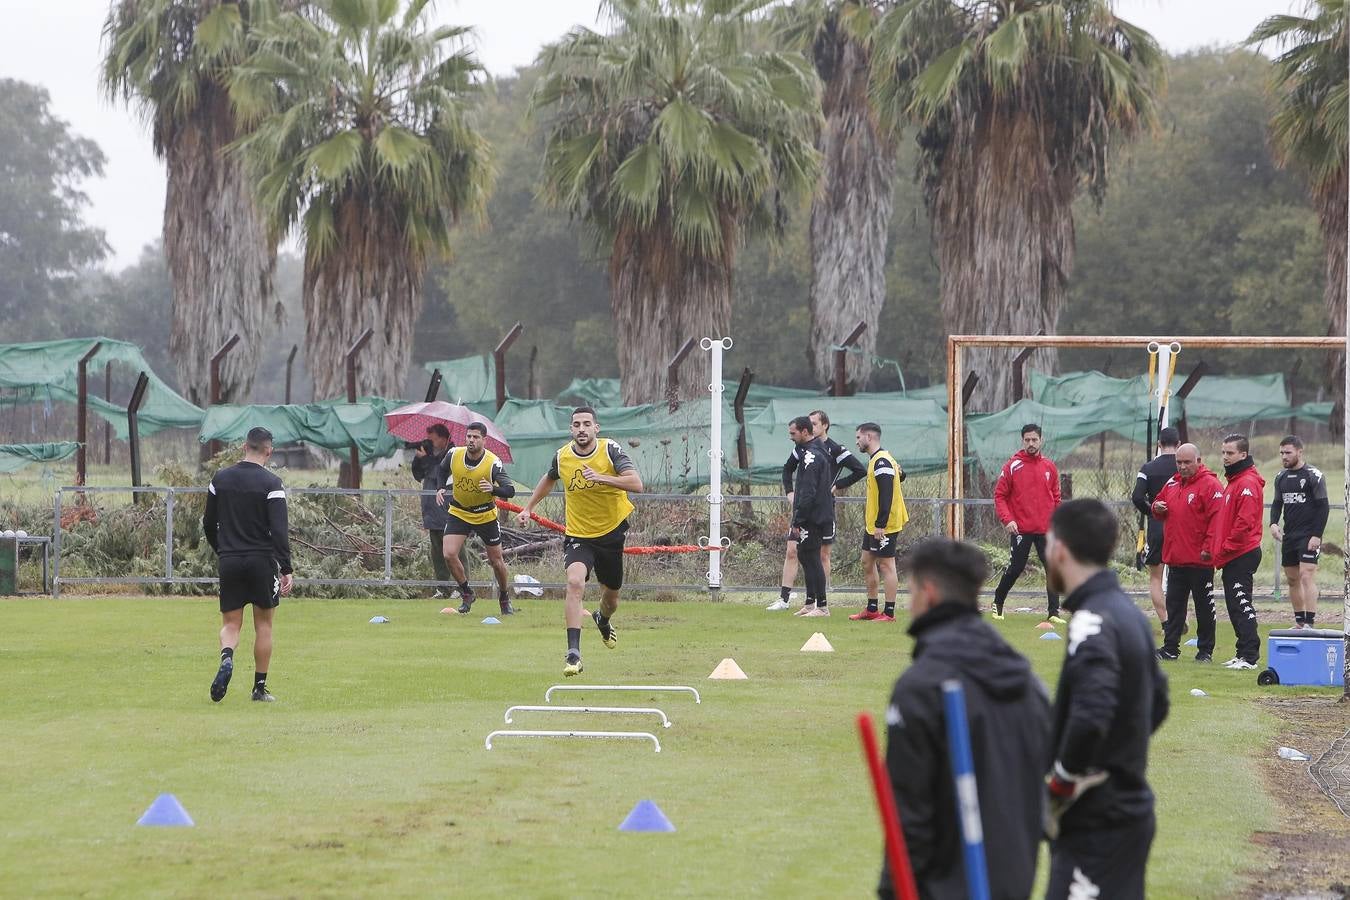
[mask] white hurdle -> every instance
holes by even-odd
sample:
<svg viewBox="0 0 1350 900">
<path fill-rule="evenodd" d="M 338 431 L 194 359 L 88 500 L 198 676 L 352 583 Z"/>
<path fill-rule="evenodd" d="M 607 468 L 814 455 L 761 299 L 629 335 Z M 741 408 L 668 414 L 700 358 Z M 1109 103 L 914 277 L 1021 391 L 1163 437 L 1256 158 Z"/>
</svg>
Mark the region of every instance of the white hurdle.
<svg viewBox="0 0 1350 900">
<path fill-rule="evenodd" d="M 639 685 L 553 685 L 547 689 L 545 696 L 545 703 L 551 702 L 551 696 L 554 691 L 596 691 L 661 692 L 684 692 L 692 694 L 696 703 L 701 704 L 701 698 L 698 690 L 690 686 L 661 686 Z"/>
<path fill-rule="evenodd" d="M 504 723 L 513 724 L 512 713 L 518 711 L 551 712 L 598 713 L 605 714 L 649 714 L 659 716 L 663 728 L 669 728 L 671 723 L 664 711 L 658 708 L 632 707 L 559 706 L 524 705 L 516 705 L 508 708 L 505 713 Z"/>
<path fill-rule="evenodd" d="M 657 753 L 661 752 L 660 743 L 654 734 L 646 732 L 571 731 L 541 730 L 498 730 L 490 733 L 485 740 L 486 749 L 491 751 L 493 739 L 497 737 L 560 737 L 605 738 L 651 740 Z"/>
</svg>

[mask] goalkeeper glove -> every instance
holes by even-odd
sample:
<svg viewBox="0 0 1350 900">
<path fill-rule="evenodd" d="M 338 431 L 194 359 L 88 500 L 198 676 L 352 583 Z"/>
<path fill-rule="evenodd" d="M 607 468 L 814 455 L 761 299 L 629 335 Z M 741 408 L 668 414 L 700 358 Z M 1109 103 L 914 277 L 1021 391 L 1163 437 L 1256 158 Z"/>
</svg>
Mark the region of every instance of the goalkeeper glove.
<svg viewBox="0 0 1350 900">
<path fill-rule="evenodd" d="M 1053 840 L 1058 838 L 1060 820 L 1066 811 L 1087 791 L 1105 782 L 1110 775 L 1104 771 L 1093 772 L 1080 775 L 1070 774 L 1058 760 L 1047 778 L 1047 799 L 1044 818 L 1044 831 L 1047 838 Z"/>
</svg>

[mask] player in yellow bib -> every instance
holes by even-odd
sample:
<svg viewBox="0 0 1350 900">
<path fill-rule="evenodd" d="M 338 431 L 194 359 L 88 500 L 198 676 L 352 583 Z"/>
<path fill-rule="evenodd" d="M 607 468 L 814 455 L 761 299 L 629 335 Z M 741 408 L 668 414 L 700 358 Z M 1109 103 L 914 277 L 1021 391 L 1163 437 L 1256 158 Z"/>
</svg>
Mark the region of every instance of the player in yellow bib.
<svg viewBox="0 0 1350 900">
<path fill-rule="evenodd" d="M 598 437 L 599 426 L 593 408 L 585 406 L 574 409 L 570 427 L 572 442 L 557 451 L 550 469 L 540 480 L 517 520 L 522 528 L 528 526 L 535 506 L 561 481 L 565 500 L 564 558 L 567 578 L 565 616 L 568 646 L 564 676 L 573 676 L 581 673 L 580 634 L 584 611 L 582 603 L 586 583 L 593 571 L 602 589 L 600 608 L 591 614 L 607 648 L 617 646 L 617 633 L 609 621 L 618 606 L 619 591 L 622 585 L 624 540 L 633 506 L 627 493 L 643 491 L 643 482 L 631 459 L 614 440 Z"/>
<path fill-rule="evenodd" d="M 859 426 L 856 432 L 856 443 L 859 451 L 869 459 L 866 467 L 865 518 L 867 530 L 863 538 L 862 553 L 868 599 L 866 610 L 850 616 L 850 620 L 893 622 L 898 584 L 896 561 L 898 538 L 909 518 L 900 485 L 906 474 L 893 456 L 881 447 L 881 428 L 877 423 L 867 422 Z M 885 605 L 883 610 L 878 609 L 879 582 L 883 579 L 885 590 Z"/>
<path fill-rule="evenodd" d="M 500 612 L 506 616 L 514 613 L 508 590 L 509 575 L 501 550 L 501 535 L 495 502 L 496 498 L 506 499 L 515 496 L 515 487 L 498 458 L 485 448 L 486 428 L 482 423 L 474 422 L 466 426 L 465 447 L 451 449 L 439 464 L 438 475 L 444 486 L 436 494 L 436 504 L 449 506 L 449 517 L 445 528 L 444 547 L 445 558 L 458 585 L 462 600 L 458 613 L 467 615 L 475 599 L 461 557 L 461 551 L 470 534 L 477 534 L 484 544 L 488 560 L 498 583 Z"/>
</svg>

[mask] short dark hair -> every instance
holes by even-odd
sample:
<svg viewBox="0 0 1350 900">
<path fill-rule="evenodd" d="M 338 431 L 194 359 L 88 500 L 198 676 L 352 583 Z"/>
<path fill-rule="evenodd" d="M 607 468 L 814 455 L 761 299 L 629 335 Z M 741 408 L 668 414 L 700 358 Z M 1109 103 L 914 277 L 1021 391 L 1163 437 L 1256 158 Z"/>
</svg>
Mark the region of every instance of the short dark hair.
<svg viewBox="0 0 1350 900">
<path fill-rule="evenodd" d="M 466 428 L 466 432 L 471 431 L 476 432 L 485 437 L 486 437 L 487 433 L 486 425 L 481 422 L 475 421 L 469 424 Z"/>
<path fill-rule="evenodd" d="M 1222 444 L 1235 444 L 1239 452 L 1249 452 L 1249 441 L 1246 435 L 1238 433 L 1233 433 L 1223 437 Z"/>
<path fill-rule="evenodd" d="M 828 428 L 831 424 L 828 414 L 823 410 L 818 409 L 810 411 L 809 416 L 818 417 L 822 426 Z"/>
<path fill-rule="evenodd" d="M 589 414 L 594 421 L 598 422 L 598 417 L 594 408 L 588 405 L 575 407 L 571 415 L 574 419 L 578 415 L 585 414 Z"/>
<path fill-rule="evenodd" d="M 448 439 L 450 436 L 450 432 L 446 425 L 439 423 L 434 423 L 427 428 L 427 434 L 434 434 L 442 438 Z"/>
<path fill-rule="evenodd" d="M 1301 438 L 1295 435 L 1287 435 L 1280 441 L 1280 446 L 1291 446 L 1300 450 L 1304 449 L 1304 443 Z"/>
<path fill-rule="evenodd" d="M 1114 512 L 1102 502 L 1094 498 L 1082 498 L 1065 502 L 1056 509 L 1051 518 L 1051 528 L 1057 540 L 1067 546 L 1071 555 L 1081 563 L 1108 566 L 1115 549 L 1119 533 L 1119 521 Z"/>
<path fill-rule="evenodd" d="M 858 426 L 857 430 L 871 433 L 880 436 L 882 432 L 881 426 L 874 422 L 864 422 Z"/>
<path fill-rule="evenodd" d="M 1021 430 L 1020 435 L 1024 436 L 1028 433 L 1035 432 L 1038 436 L 1043 435 L 1043 432 L 1041 426 L 1034 423 L 1028 423 L 1023 426 Z"/>
<path fill-rule="evenodd" d="M 809 416 L 797 416 L 790 420 L 789 425 L 793 428 L 800 432 L 804 432 L 808 434 L 814 434 L 814 425 Z"/>
<path fill-rule="evenodd" d="M 1177 447 L 1180 442 L 1180 435 L 1178 429 L 1172 426 L 1168 426 L 1161 429 L 1158 434 L 1158 444 L 1163 447 Z"/>
<path fill-rule="evenodd" d="M 943 602 L 953 602 L 977 609 L 980 591 L 988 576 L 989 568 L 987 556 L 974 545 L 944 537 L 931 537 L 923 540 L 907 553 L 901 563 L 902 569 L 908 572 L 911 581 L 926 581 L 937 585 Z"/>
<path fill-rule="evenodd" d="M 260 451 L 265 445 L 273 443 L 273 435 L 271 431 L 264 427 L 258 426 L 250 429 L 247 433 L 245 442 L 247 449 L 254 451 Z"/>
</svg>

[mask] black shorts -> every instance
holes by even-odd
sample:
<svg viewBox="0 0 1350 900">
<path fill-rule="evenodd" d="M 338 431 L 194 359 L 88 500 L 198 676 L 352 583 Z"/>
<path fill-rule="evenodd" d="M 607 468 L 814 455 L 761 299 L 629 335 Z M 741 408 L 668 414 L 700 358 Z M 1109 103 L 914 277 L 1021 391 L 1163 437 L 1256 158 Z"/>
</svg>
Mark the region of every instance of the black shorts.
<svg viewBox="0 0 1350 900">
<path fill-rule="evenodd" d="M 222 613 L 241 609 L 250 603 L 259 608 L 274 608 L 280 604 L 280 578 L 278 565 L 273 557 L 260 555 L 225 556 L 219 559 L 219 608 Z"/>
<path fill-rule="evenodd" d="M 451 515 L 444 530 L 444 535 L 477 535 L 486 546 L 493 546 L 500 545 L 502 541 L 500 526 L 498 520 L 494 519 L 486 523 L 476 524 L 467 522 L 457 516 Z"/>
<path fill-rule="evenodd" d="M 900 532 L 888 532 L 879 542 L 870 531 L 864 535 L 862 543 L 863 552 L 871 554 L 877 558 L 892 559 L 897 556 L 898 539 Z"/>
<path fill-rule="evenodd" d="M 807 526 L 808 539 L 817 541 L 820 545 L 831 545 L 835 542 L 836 534 L 836 525 L 834 521 L 822 526 Z M 800 538 L 793 538 L 790 529 L 786 539 L 790 542 L 795 541 L 800 544 Z"/>
<path fill-rule="evenodd" d="M 1144 563 L 1148 566 L 1154 566 L 1163 564 L 1162 554 L 1164 535 L 1164 527 L 1161 521 L 1150 518 L 1147 523 L 1146 532 L 1145 556 Z"/>
<path fill-rule="evenodd" d="M 1320 548 L 1312 551 L 1308 547 L 1311 537 L 1297 537 L 1293 538 L 1286 538 L 1281 545 L 1282 556 L 1281 565 L 1290 568 L 1305 564 L 1311 564 L 1316 565 L 1320 559 Z"/>
<path fill-rule="evenodd" d="M 564 539 L 564 562 L 566 568 L 579 562 L 586 566 L 588 581 L 593 572 L 601 586 L 615 590 L 622 588 L 625 537 L 629 526 L 626 520 L 608 534 L 593 538 L 586 538 L 567 535 Z"/>
</svg>

